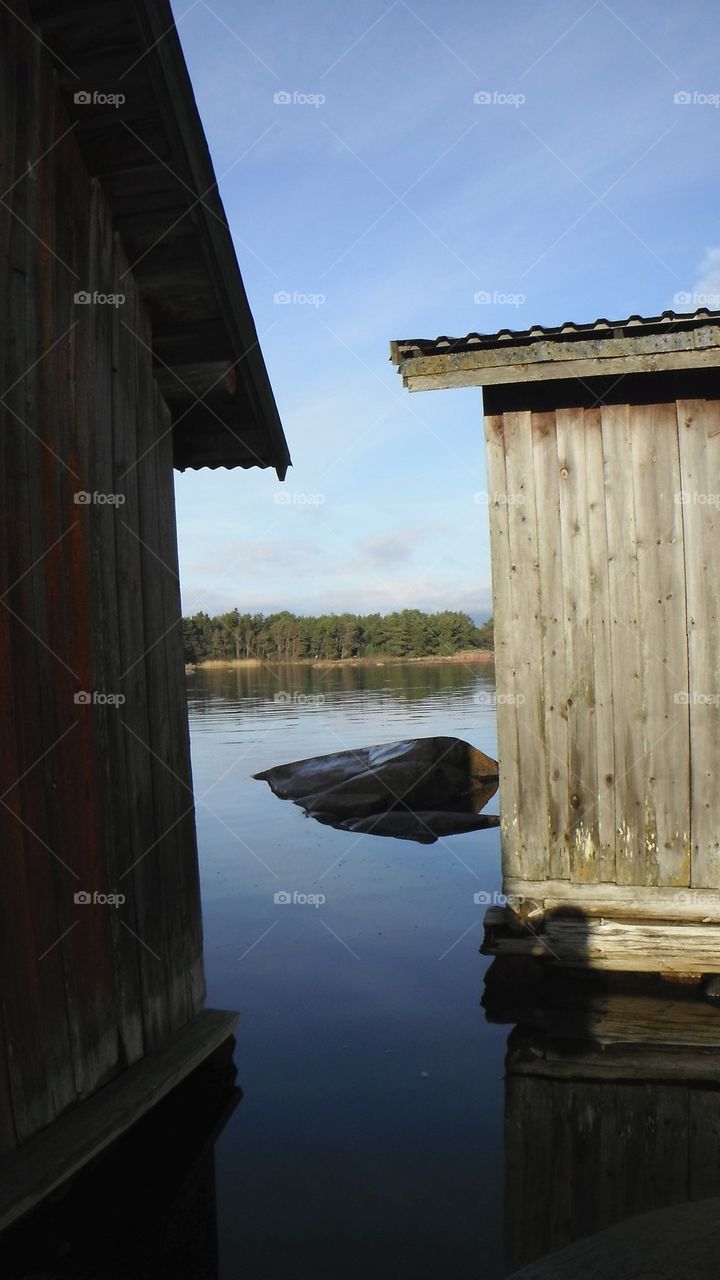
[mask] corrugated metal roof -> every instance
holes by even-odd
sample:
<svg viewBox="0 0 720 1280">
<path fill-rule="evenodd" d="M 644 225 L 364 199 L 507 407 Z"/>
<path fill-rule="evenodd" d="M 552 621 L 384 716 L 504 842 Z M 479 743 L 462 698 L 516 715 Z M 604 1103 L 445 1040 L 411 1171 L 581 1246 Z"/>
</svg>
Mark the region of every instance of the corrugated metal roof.
<svg viewBox="0 0 720 1280">
<path fill-rule="evenodd" d="M 702 308 L 692 313 L 676 313 L 668 310 L 655 317 L 631 316 L 624 320 L 612 321 L 602 318 L 582 324 L 569 321 L 557 326 L 548 327 L 537 325 L 525 330 L 504 329 L 488 334 L 472 332 L 463 337 L 440 336 L 434 339 L 414 339 L 398 340 L 391 343 L 391 360 L 396 364 L 418 357 L 447 354 L 517 345 L 525 345 L 550 339 L 571 342 L 575 340 L 630 337 L 638 335 L 679 331 L 720 323 L 720 312 Z"/>
</svg>

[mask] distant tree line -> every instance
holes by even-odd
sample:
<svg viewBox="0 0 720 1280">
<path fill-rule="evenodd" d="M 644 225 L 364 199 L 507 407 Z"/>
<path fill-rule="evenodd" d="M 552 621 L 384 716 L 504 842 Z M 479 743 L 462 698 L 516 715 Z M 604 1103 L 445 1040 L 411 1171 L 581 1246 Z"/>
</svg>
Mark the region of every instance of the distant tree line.
<svg viewBox="0 0 720 1280">
<path fill-rule="evenodd" d="M 241 613 L 237 609 L 212 617 L 202 612 L 183 619 L 185 662 L 197 663 L 207 660 L 256 658 L 270 662 L 290 662 L 305 658 L 330 660 L 381 655 L 400 657 L 448 656 L 464 650 L 493 648 L 493 627 L 491 619 L 479 628 L 465 612 L 448 611 L 430 614 L 413 609 L 388 614 L 299 616 L 286 611 L 268 615 Z"/>
</svg>

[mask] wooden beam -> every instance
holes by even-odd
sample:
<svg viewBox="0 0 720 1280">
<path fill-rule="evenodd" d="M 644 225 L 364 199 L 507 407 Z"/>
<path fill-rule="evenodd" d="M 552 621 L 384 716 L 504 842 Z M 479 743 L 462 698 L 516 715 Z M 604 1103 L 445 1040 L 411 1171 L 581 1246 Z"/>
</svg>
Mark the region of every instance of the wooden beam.
<svg viewBox="0 0 720 1280">
<path fill-rule="evenodd" d="M 118 1138 L 197 1067 L 232 1034 L 238 1020 L 238 1014 L 217 1010 L 204 1010 L 163 1049 L 146 1057 L 93 1096 L 60 1118 L 0 1162 L 0 1231 L 27 1212 Z"/>
<path fill-rule="evenodd" d="M 720 923 L 720 890 L 708 888 L 680 888 L 653 886 L 637 886 L 602 883 L 577 885 L 567 880 L 548 880 L 536 882 L 506 876 L 503 886 L 503 893 L 525 899 L 542 910 L 554 910 L 560 907 L 572 906 L 590 916 L 630 916 L 637 918 Z"/>
<path fill-rule="evenodd" d="M 508 1056 L 507 1075 L 518 1076 L 550 1077 L 554 1080 L 597 1080 L 601 1082 L 625 1081 L 682 1082 L 680 1088 L 691 1082 L 720 1082 L 720 1059 L 716 1047 L 673 1045 L 661 1046 L 639 1044 L 627 1045 L 594 1045 L 587 1041 L 570 1046 L 567 1041 L 554 1043 L 537 1035 L 523 1035 L 524 1045 L 517 1037 L 514 1054 Z"/>
<path fill-rule="evenodd" d="M 679 923 L 672 920 L 648 922 L 591 917 L 565 904 L 562 913 L 548 913 L 543 920 L 532 921 L 524 929 L 513 912 L 501 913 L 492 909 L 486 913 L 483 954 L 532 956 L 553 964 L 579 968 L 652 973 L 720 973 L 720 925 L 693 922 Z"/>
<path fill-rule="evenodd" d="M 517 347 L 500 352 L 496 350 L 408 359 L 398 367 L 405 387 L 412 391 L 575 378 L 587 378 L 608 375 L 623 375 L 636 372 L 651 373 L 666 370 L 699 369 L 720 366 L 720 328 L 713 327 L 712 332 L 717 334 L 716 345 L 703 349 L 685 348 L 674 351 L 628 351 L 620 356 L 605 352 L 583 355 L 579 349 L 597 344 L 572 343 L 556 343 L 554 353 L 541 358 L 532 353 L 551 344 L 537 344 L 537 348 Z M 444 367 L 442 362 L 461 360 L 469 363 Z"/>
<path fill-rule="evenodd" d="M 402 357 L 404 352 L 398 349 L 397 356 L 401 369 L 411 364 L 419 375 L 474 369 L 516 365 L 523 363 L 573 362 L 584 359 L 603 360 L 614 357 L 650 356 L 661 353 L 683 353 L 720 347 L 720 324 L 690 329 L 672 329 L 663 333 L 647 333 L 642 327 L 637 336 L 627 334 L 620 337 L 595 336 L 589 337 L 545 337 L 525 342 L 494 340 L 485 345 L 468 345 L 463 350 Z"/>
</svg>

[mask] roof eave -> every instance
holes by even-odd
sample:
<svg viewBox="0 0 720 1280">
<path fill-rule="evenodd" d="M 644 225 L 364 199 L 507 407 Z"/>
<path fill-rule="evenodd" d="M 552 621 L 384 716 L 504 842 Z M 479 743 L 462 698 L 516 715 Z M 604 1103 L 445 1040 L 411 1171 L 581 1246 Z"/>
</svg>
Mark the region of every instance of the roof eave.
<svg viewBox="0 0 720 1280">
<path fill-rule="evenodd" d="M 720 313 L 702 312 L 676 317 L 672 312 L 646 321 L 639 317 L 613 324 L 604 320 L 582 326 L 566 325 L 549 331 L 541 328 L 521 332 L 503 331 L 494 335 L 469 334 L 465 339 L 408 340 L 391 342 L 391 360 L 397 365 L 405 386 L 412 391 L 561 379 L 685 369 L 720 367 Z"/>
<path fill-rule="evenodd" d="M 103 185 L 111 214 L 151 320 L 156 377 L 180 432 L 188 409 L 197 408 L 198 386 L 182 386 L 182 368 L 192 362 L 202 388 L 212 391 L 218 367 L 237 382 L 237 404 L 220 415 L 229 428 L 226 466 L 274 466 L 282 476 L 290 464 L 289 452 L 252 317 L 192 87 L 168 0 L 80 0 L 68 9 L 46 0 L 30 0 L 33 16 L 48 49 L 55 54 L 55 70 L 88 172 Z M 127 102 L 119 109 L 74 101 L 77 88 L 122 89 Z M 202 465 L 202 436 L 197 435 L 194 449 L 195 465 Z M 250 439 L 259 432 L 265 442 L 260 450 Z M 167 396 L 163 378 L 174 384 L 175 394 Z M 247 435 L 248 449 L 243 450 L 236 439 Z M 209 446 L 207 465 L 218 465 Z M 208 425 L 216 423 L 216 412 L 208 412 Z"/>
</svg>

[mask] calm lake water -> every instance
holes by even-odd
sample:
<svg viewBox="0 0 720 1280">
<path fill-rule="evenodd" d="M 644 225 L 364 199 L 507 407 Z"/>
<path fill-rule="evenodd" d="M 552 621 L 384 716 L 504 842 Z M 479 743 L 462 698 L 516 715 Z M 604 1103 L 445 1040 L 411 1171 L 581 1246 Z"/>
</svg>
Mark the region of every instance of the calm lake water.
<svg viewBox="0 0 720 1280">
<path fill-rule="evenodd" d="M 217 1206 L 221 1277 L 284 1277 L 498 1277 L 502 1275 L 503 1157 L 503 1062 L 507 1031 L 487 1024 L 480 1004 L 487 961 L 479 955 L 484 909 L 473 896 L 500 888 L 499 835 L 495 828 L 441 839 L 432 845 L 347 833 L 319 824 L 251 778 L 253 772 L 302 757 L 414 736 L 455 735 L 496 757 L 493 667 L 487 665 L 411 664 L 339 669 L 301 667 L 203 670 L 187 677 L 202 883 L 208 1004 L 241 1011 L 235 1060 L 244 1097 L 216 1144 Z M 325 895 L 322 906 L 275 903 L 282 892 Z"/>
<path fill-rule="evenodd" d="M 623 1219 L 636 1218 L 614 1253 L 603 1237 L 591 1266 L 552 1258 L 544 1277 L 691 1276 L 706 1280 L 716 1276 L 720 1206 L 720 996 L 644 974 L 602 975 L 504 958 L 485 983 L 489 962 L 478 954 L 486 902 L 501 887 L 498 828 L 440 839 L 433 845 L 344 832 L 308 819 L 251 774 L 302 757 L 416 736 L 454 735 L 496 757 L 493 668 L 485 665 L 409 664 L 353 668 L 213 669 L 187 677 L 202 883 L 208 1004 L 241 1013 L 235 1055 L 238 1091 L 229 1057 L 190 1077 L 111 1149 L 0 1240 L 0 1275 L 8 1280 L 341 1280 L 494 1280 Z M 660 1226 L 642 1227 L 636 1216 L 658 1210 Z"/>
</svg>

